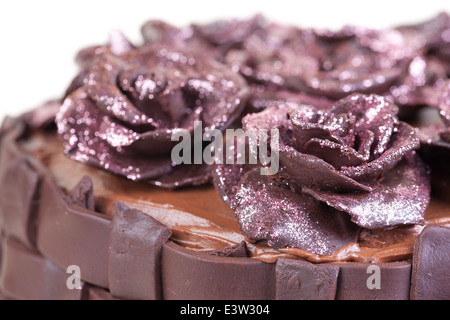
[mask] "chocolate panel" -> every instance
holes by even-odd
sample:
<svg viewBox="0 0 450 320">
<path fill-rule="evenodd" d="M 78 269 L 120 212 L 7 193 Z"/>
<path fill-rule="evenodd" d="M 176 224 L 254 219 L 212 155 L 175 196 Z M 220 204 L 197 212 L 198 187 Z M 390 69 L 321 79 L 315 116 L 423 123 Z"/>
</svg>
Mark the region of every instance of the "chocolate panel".
<svg viewBox="0 0 450 320">
<path fill-rule="evenodd" d="M 183 248 L 170 241 L 164 245 L 162 257 L 162 276 L 163 300 L 184 300 L 188 299 L 199 300 L 266 300 L 273 299 L 275 295 L 275 265 L 265 263 L 250 258 L 220 257 Z"/>
<path fill-rule="evenodd" d="M 118 300 L 117 298 L 111 295 L 111 293 L 107 290 L 99 287 L 88 285 L 87 294 L 86 300 Z"/>
<path fill-rule="evenodd" d="M 81 276 L 84 281 L 106 288 L 108 287 L 108 255 L 110 220 L 101 215 L 78 206 L 70 205 L 64 200 L 64 196 L 62 192 L 49 178 L 45 178 L 42 184 L 41 199 L 39 209 L 39 222 L 37 236 L 37 246 L 40 252 L 53 261 L 61 268 L 65 269 L 71 265 L 76 265 L 80 267 L 81 271 Z"/>
<path fill-rule="evenodd" d="M 52 262 L 39 255 L 37 252 L 27 248 L 17 241 L 11 238 L 6 238 L 3 243 L 4 259 L 4 267 L 0 278 L 1 290 L 5 296 L 23 300 L 78 300 L 82 298 L 84 291 L 84 282 L 80 281 L 78 289 L 70 285 L 71 275 L 58 267 Z"/>
<path fill-rule="evenodd" d="M 112 294 L 117 297 L 127 299 L 152 300 L 161 299 L 161 254 L 162 248 L 165 243 L 171 236 L 171 230 L 151 217 L 137 210 L 129 208 L 122 203 L 118 202 L 115 207 L 115 214 L 112 221 L 111 228 L 109 255 L 109 287 Z"/>
<path fill-rule="evenodd" d="M 5 237 L 2 229 L 0 227 L 0 276 L 2 271 L 3 265 L 3 244 Z M 1 294 L 1 289 L 0 292 Z"/>
<path fill-rule="evenodd" d="M 416 240 L 414 250 L 412 273 L 411 294 L 411 299 L 416 300 L 450 300 L 450 228 L 441 227 L 432 225 L 428 225 L 423 230 L 420 235 Z"/>
<path fill-rule="evenodd" d="M 36 203 L 39 190 L 40 178 L 38 173 L 32 169 L 25 156 L 21 154 L 11 140 L 7 137 L 2 142 L 0 154 L 0 191 L 0 225 L 7 234 L 13 236 L 32 249 L 35 245 L 36 222 Z"/>
<path fill-rule="evenodd" d="M 276 299 L 281 300 L 334 300 L 336 292 L 339 270 L 339 266 L 332 264 L 314 264 L 306 261 L 280 258 L 276 264 Z"/>
<path fill-rule="evenodd" d="M 340 271 L 336 295 L 336 300 L 409 300 L 411 266 L 408 262 L 393 262 L 391 263 L 370 264 L 364 263 L 349 263 L 335 264 L 340 267 Z"/>
</svg>

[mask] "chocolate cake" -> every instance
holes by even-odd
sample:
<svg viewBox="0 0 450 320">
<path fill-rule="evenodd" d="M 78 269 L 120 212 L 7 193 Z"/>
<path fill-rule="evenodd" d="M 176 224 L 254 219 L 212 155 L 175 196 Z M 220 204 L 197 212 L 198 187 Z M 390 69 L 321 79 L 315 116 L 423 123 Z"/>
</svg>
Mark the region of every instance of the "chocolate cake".
<svg viewBox="0 0 450 320">
<path fill-rule="evenodd" d="M 80 70 L 61 97 L 19 116 L 4 119 L 0 132 L 0 299 L 162 300 L 414 300 L 450 299 L 450 204 L 449 200 L 450 158 L 450 16 L 443 13 L 423 23 L 380 30 L 351 25 L 332 31 L 277 24 L 258 15 L 246 20 L 231 20 L 177 27 L 153 19 L 142 26 L 143 44 L 133 44 L 120 32 L 111 33 L 108 43 L 83 49 L 76 57 Z M 260 132 L 255 150 L 247 132 Z M 174 149 L 179 151 L 182 162 L 174 161 Z M 242 133 L 220 140 L 227 132 Z M 212 155 L 209 164 L 204 155 Z"/>
</svg>

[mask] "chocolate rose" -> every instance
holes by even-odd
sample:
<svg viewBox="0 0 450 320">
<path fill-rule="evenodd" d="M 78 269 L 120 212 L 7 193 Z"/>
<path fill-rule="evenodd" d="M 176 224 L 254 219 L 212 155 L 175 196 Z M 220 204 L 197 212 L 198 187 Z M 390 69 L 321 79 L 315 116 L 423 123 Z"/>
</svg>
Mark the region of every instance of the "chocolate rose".
<svg viewBox="0 0 450 320">
<path fill-rule="evenodd" d="M 427 91 L 428 100 L 429 102 L 425 111 L 428 112 L 427 116 L 420 117 L 421 122 L 416 125 L 419 127 L 419 137 L 423 145 L 440 145 L 444 146 L 448 143 L 450 143 L 450 80 L 446 79 L 436 82 L 436 84 Z"/>
<path fill-rule="evenodd" d="M 448 44 L 449 16 L 443 13 L 428 21 L 420 24 L 380 30 L 352 26 L 348 26 L 336 31 L 316 29 L 305 29 L 294 26 L 271 23 L 260 16 L 242 20 L 235 19 L 218 21 L 208 24 L 194 24 L 183 28 L 179 28 L 160 21 L 149 21 L 141 28 L 146 43 L 160 42 L 181 47 L 199 47 L 217 60 L 225 62 L 233 70 L 241 73 L 251 85 L 250 89 L 252 98 L 249 105 L 249 112 L 259 111 L 271 103 L 281 89 L 295 99 L 330 105 L 326 100 L 334 101 L 353 93 L 377 94 L 391 97 L 402 111 L 413 112 L 416 108 L 402 108 L 423 106 L 428 103 L 426 90 L 439 79 L 445 78 L 450 69 Z M 261 89 L 265 92 L 262 98 Z"/>
<path fill-rule="evenodd" d="M 437 60 L 441 62 L 441 66 L 448 72 L 450 71 L 450 17 L 447 12 L 443 12 L 430 19 L 421 23 L 415 24 L 413 25 L 401 26 L 397 28 L 404 36 L 409 44 L 421 49 L 428 59 Z"/>
<path fill-rule="evenodd" d="M 148 21 L 142 26 L 141 30 L 145 43 L 164 43 L 171 46 L 188 47 L 197 47 L 213 56 L 222 63 L 228 51 L 234 48 L 240 48 L 245 39 L 254 33 L 262 30 L 267 23 L 263 16 L 256 15 L 248 19 L 238 19 L 220 20 L 205 24 L 193 24 L 183 27 L 178 27 L 159 20 L 152 20 Z"/>
<path fill-rule="evenodd" d="M 279 97 L 279 90 L 287 93 L 292 99 L 316 105 L 330 105 L 327 100 L 333 102 L 352 93 L 376 94 L 391 97 L 398 106 L 402 107 L 401 111 L 413 112 L 416 108 L 402 108 L 422 106 L 428 103 L 426 90 L 438 79 L 446 77 L 447 62 L 444 56 L 446 32 L 449 20 L 447 14 L 442 14 L 432 20 L 418 25 L 379 30 L 351 26 L 347 26 L 337 31 L 314 29 L 305 29 L 294 26 L 271 23 L 260 16 L 242 20 L 223 20 L 208 24 L 194 24 L 183 28 L 179 28 L 160 21 L 149 21 L 141 28 L 146 43 L 163 43 L 180 47 L 198 47 L 216 59 L 226 63 L 233 70 L 242 74 L 250 84 L 251 97 L 247 112 L 260 111 Z"/>
<path fill-rule="evenodd" d="M 291 26 L 282 26 L 271 23 L 261 31 L 253 33 L 244 40 L 240 47 L 229 51 L 225 59 L 232 68 L 241 72 L 250 83 L 263 85 L 266 91 L 289 90 L 313 97 L 327 98 L 335 101 L 353 93 L 377 94 L 392 98 L 398 106 L 417 106 L 425 103 L 420 91 L 422 87 L 432 84 L 436 78 L 442 76 L 442 69 L 438 63 L 425 57 L 424 47 L 414 42 L 397 29 L 378 30 L 349 26 L 337 31 L 310 29 L 302 29 Z"/>
<path fill-rule="evenodd" d="M 416 52 L 416 56 L 408 68 L 408 72 L 402 80 L 390 89 L 392 96 L 403 105 L 413 105 L 417 106 L 436 105 L 435 87 L 440 86 L 440 82 L 445 79 L 450 72 L 450 18 L 447 13 L 440 13 L 439 15 L 425 22 L 413 25 L 403 26 L 396 28 L 402 35 L 405 40 L 407 46 L 411 48 Z"/>
<path fill-rule="evenodd" d="M 448 197 L 449 186 L 448 181 L 450 174 L 450 170 L 448 164 L 450 160 L 450 80 L 444 80 L 436 83 L 436 85 L 429 89 L 428 93 L 430 104 L 421 110 L 418 123 L 414 123 L 418 129 L 418 135 L 421 142 L 420 153 L 425 162 L 431 167 L 432 173 L 432 190 L 434 195 L 438 196 Z"/>
<path fill-rule="evenodd" d="M 256 177 L 257 170 L 247 165 L 220 165 L 215 167 L 214 174 L 215 185 L 224 200 L 234 209 L 244 233 L 252 239 L 265 240 L 275 247 L 295 247 L 321 254 L 333 253 L 338 247 L 355 240 L 355 225 L 369 229 L 386 229 L 407 225 L 424 223 L 423 217 L 430 198 L 429 170 L 416 153 L 420 145 L 415 129 L 397 118 L 398 108 L 388 99 L 381 96 L 354 94 L 340 100 L 327 110 L 320 110 L 310 106 L 273 106 L 259 113 L 248 115 L 243 119 L 244 129 L 257 128 L 278 128 L 280 137 L 279 150 L 280 170 L 278 174 L 268 177 Z"/>
<path fill-rule="evenodd" d="M 101 46 L 86 49 L 79 54 L 77 60 L 83 70 L 74 80 L 56 118 L 59 133 L 64 143 L 66 154 L 73 159 L 97 166 L 111 172 L 138 181 L 144 181 L 165 187 L 177 187 L 200 184 L 210 180 L 210 169 L 206 166 L 196 165 L 184 170 L 179 166 L 173 165 L 169 154 L 177 141 L 171 141 L 172 134 L 183 128 L 193 133 L 195 121 L 202 121 L 203 129 L 224 129 L 240 114 L 247 98 L 247 87 L 243 78 L 207 55 L 195 49 L 183 49 L 155 43 L 136 48 L 120 36 L 116 36 L 109 46 Z"/>
</svg>

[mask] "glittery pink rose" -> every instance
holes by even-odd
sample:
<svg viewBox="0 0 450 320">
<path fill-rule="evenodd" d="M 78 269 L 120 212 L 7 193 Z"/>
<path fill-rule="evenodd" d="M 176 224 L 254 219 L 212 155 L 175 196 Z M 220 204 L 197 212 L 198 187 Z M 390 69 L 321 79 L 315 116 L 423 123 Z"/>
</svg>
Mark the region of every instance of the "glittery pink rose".
<svg viewBox="0 0 450 320">
<path fill-rule="evenodd" d="M 432 189 L 435 195 L 443 195 L 445 199 L 448 195 L 448 178 L 450 175 L 450 169 L 448 165 L 450 158 L 450 80 L 445 80 L 437 82 L 435 86 L 429 90 L 430 104 L 422 109 L 418 117 L 419 121 L 415 124 L 418 128 L 418 135 L 421 142 L 420 152 L 422 157 L 431 168 L 432 172 Z"/>
<path fill-rule="evenodd" d="M 426 21 L 417 24 L 401 26 L 397 28 L 403 35 L 409 44 L 423 51 L 427 59 L 440 62 L 445 71 L 448 73 L 450 72 L 450 17 L 447 12 L 442 12 L 434 17 Z"/>
<path fill-rule="evenodd" d="M 243 128 L 279 128 L 280 134 L 279 156 L 280 164 L 280 173 L 267 178 L 255 176 L 255 170 L 249 166 L 224 165 L 216 167 L 214 171 L 215 185 L 226 202 L 233 208 L 243 230 L 250 238 L 267 241 L 275 247 L 287 246 L 300 248 L 321 254 L 330 254 L 347 243 L 354 241 L 356 226 L 369 229 L 385 229 L 414 224 L 422 224 L 425 210 L 429 201 L 430 193 L 429 170 L 416 152 L 420 145 L 415 129 L 397 118 L 398 108 L 388 99 L 381 96 L 354 94 L 340 100 L 327 110 L 322 110 L 309 106 L 273 106 L 259 113 L 246 116 L 243 120 Z"/>
<path fill-rule="evenodd" d="M 206 24 L 194 24 L 184 27 L 177 27 L 159 20 L 151 20 L 145 23 L 142 28 L 142 33 L 146 43 L 161 43 L 182 48 L 189 47 L 197 47 L 217 60 L 225 63 L 235 72 L 241 72 L 249 83 L 250 98 L 246 107 L 246 112 L 250 113 L 260 111 L 275 102 L 280 103 L 305 103 L 317 106 L 327 107 L 331 105 L 333 101 L 324 96 L 318 96 L 305 92 L 296 92 L 288 90 L 282 86 L 274 88 L 259 85 L 261 81 L 255 81 L 236 66 L 233 59 L 239 59 L 245 55 L 263 55 L 269 49 L 252 48 L 253 41 L 261 37 L 268 41 L 267 37 L 273 37 L 275 41 L 286 42 L 283 37 L 296 36 L 293 32 L 289 33 L 284 30 L 300 30 L 292 27 L 282 26 L 270 23 L 263 16 L 257 15 L 247 19 L 237 19 L 221 20 Z M 302 59 L 298 61 L 292 61 L 293 65 Z M 295 58 L 294 54 L 290 58 Z M 307 58 L 306 63 L 310 62 Z M 311 67 L 315 67 L 315 63 Z"/>
<path fill-rule="evenodd" d="M 414 42 L 397 29 L 378 30 L 351 26 L 347 26 L 337 31 L 313 29 L 303 29 L 292 26 L 269 24 L 263 29 L 248 36 L 239 47 L 229 50 L 224 60 L 235 70 L 239 70 L 250 83 L 257 84 L 264 87 L 266 91 L 286 90 L 319 99 L 327 98 L 335 101 L 353 93 L 376 94 L 391 97 L 398 106 L 416 106 L 424 103 L 420 90 L 432 82 L 442 73 L 436 62 L 425 57 L 423 47 Z"/>
<path fill-rule="evenodd" d="M 77 60 L 82 69 L 68 90 L 67 95 L 56 118 L 59 132 L 65 146 L 65 153 L 73 159 L 93 165 L 137 181 L 145 181 L 159 186 L 171 188 L 206 183 L 210 178 L 210 167 L 201 165 L 192 165 L 187 169 L 180 165 L 175 166 L 171 161 L 170 153 L 177 141 L 172 141 L 172 134 L 178 130 L 183 129 L 194 132 L 194 121 L 202 121 L 204 130 L 213 129 L 224 129 L 240 114 L 247 98 L 247 86 L 243 78 L 206 54 L 194 49 L 184 49 L 156 43 L 136 47 L 132 45 L 122 36 L 116 36 L 109 45 L 89 48 L 79 53 Z"/>
<path fill-rule="evenodd" d="M 178 27 L 160 20 L 152 20 L 148 21 L 142 26 L 141 30 L 145 43 L 164 43 L 172 46 L 187 47 L 200 47 L 218 60 L 223 61 L 228 51 L 234 48 L 239 48 L 246 38 L 256 32 L 258 32 L 264 28 L 267 23 L 263 16 L 256 15 L 248 19 L 238 19 L 220 20 L 205 24 L 193 24 L 183 27 Z"/>
<path fill-rule="evenodd" d="M 419 137 L 423 146 L 431 146 L 450 149 L 450 80 L 446 79 L 437 82 L 433 87 L 428 90 L 427 94 L 429 103 L 425 109 L 424 107 L 424 113 L 422 117 L 419 117 L 420 122 L 416 124 L 419 128 Z"/>
<path fill-rule="evenodd" d="M 448 46 L 449 17 L 444 13 L 431 20 L 417 25 L 386 29 L 372 29 L 354 26 L 346 26 L 336 31 L 319 29 L 303 28 L 291 25 L 283 25 L 271 22 L 258 15 L 247 19 L 237 19 L 223 20 L 207 24 L 195 24 L 180 28 L 160 21 L 149 21 L 141 28 L 146 43 L 165 43 L 172 46 L 185 47 L 199 47 L 216 59 L 227 64 L 233 71 L 240 72 L 246 79 L 250 85 L 251 98 L 248 105 L 248 112 L 260 111 L 280 97 L 280 91 L 289 95 L 289 99 L 324 106 L 353 93 L 377 94 L 391 97 L 397 105 L 402 107 L 400 111 L 411 112 L 417 107 L 427 103 L 425 90 L 438 79 L 446 76 L 445 71 L 449 71 Z"/>
</svg>

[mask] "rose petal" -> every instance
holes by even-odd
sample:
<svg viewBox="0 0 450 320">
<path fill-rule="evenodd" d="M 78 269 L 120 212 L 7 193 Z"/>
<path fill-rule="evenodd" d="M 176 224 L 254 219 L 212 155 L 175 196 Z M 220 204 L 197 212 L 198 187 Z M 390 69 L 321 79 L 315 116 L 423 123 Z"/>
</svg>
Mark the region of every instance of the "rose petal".
<svg viewBox="0 0 450 320">
<path fill-rule="evenodd" d="M 200 106 L 202 109 L 201 117 L 204 122 L 205 130 L 212 129 L 220 129 L 228 126 L 241 114 L 245 107 L 245 104 L 249 96 L 249 91 L 245 82 L 242 78 L 224 66 L 211 62 L 215 69 L 210 69 L 207 82 L 194 78 L 189 80 L 187 84 L 188 89 L 194 90 L 203 101 Z"/>
<path fill-rule="evenodd" d="M 332 190 L 336 192 L 353 191 L 371 191 L 371 187 L 360 183 L 342 174 L 334 168 L 334 167 L 323 160 L 312 155 L 302 154 L 291 147 L 282 145 L 279 150 L 280 164 L 284 173 L 288 178 L 292 179 L 301 186 L 308 186 L 312 188 L 316 188 L 322 190 Z"/>
<path fill-rule="evenodd" d="M 289 118 L 291 114 L 301 114 L 307 117 L 316 115 L 316 109 L 309 105 L 287 104 L 268 106 L 266 109 L 258 113 L 246 115 L 242 120 L 242 126 L 245 131 L 254 130 L 258 131 L 265 130 L 268 134 L 268 138 L 270 139 L 270 134 L 272 129 L 278 129 L 280 143 L 290 146 L 295 147 L 296 143 L 294 134 L 293 133 L 294 128 L 292 122 Z"/>
<path fill-rule="evenodd" d="M 227 203 L 234 210 L 234 204 L 233 200 L 239 187 L 239 183 L 242 177 L 249 171 L 260 166 L 257 164 L 251 164 L 249 160 L 250 158 L 250 153 L 249 146 L 246 142 L 245 136 L 240 136 L 234 139 L 234 144 L 226 143 L 226 148 L 230 148 L 228 150 L 224 150 L 223 157 L 224 161 L 221 163 L 215 163 L 212 167 L 212 176 L 215 187 L 223 201 Z M 245 146 L 245 158 L 238 161 L 239 144 L 242 144 L 243 142 Z"/>
<path fill-rule="evenodd" d="M 339 114 L 350 114 L 356 117 L 355 129 L 356 133 L 368 131 L 373 131 L 375 139 L 372 152 L 374 157 L 376 157 L 384 152 L 389 144 L 395 126 L 398 121 L 397 118 L 398 108 L 391 102 L 382 96 L 372 95 L 365 95 L 355 94 L 340 100 L 329 110 L 325 116 L 331 118 Z"/>
<path fill-rule="evenodd" d="M 359 132 L 357 136 L 355 138 L 355 145 L 354 147 L 360 155 L 361 154 L 364 158 L 365 159 L 370 159 L 371 154 L 372 146 L 375 140 L 375 135 L 372 131 L 368 130 L 367 131 Z"/>
<path fill-rule="evenodd" d="M 131 50 L 136 48 L 124 34 L 119 30 L 112 30 L 109 35 L 109 40 L 108 45 L 112 53 L 116 55 L 120 55 Z"/>
<path fill-rule="evenodd" d="M 414 38 L 417 43 L 416 47 L 421 48 L 425 47 L 432 48 L 436 47 L 442 44 L 443 40 L 441 36 L 443 31 L 449 28 L 450 24 L 450 16 L 445 12 L 441 12 L 434 17 L 426 21 L 412 25 L 406 25 L 397 27 L 397 31 L 398 30 L 410 38 Z"/>
<path fill-rule="evenodd" d="M 235 209 L 234 207 L 233 200 L 236 194 L 239 189 L 239 183 L 244 174 L 248 171 L 244 165 L 226 165 L 222 164 L 213 166 L 212 174 L 213 176 L 214 185 L 220 196 L 222 200 L 226 203 L 233 209 Z"/>
<path fill-rule="evenodd" d="M 351 114 L 338 114 L 334 115 L 325 121 L 324 124 L 335 138 L 342 144 L 348 146 L 353 147 L 355 141 L 356 131 L 355 133 L 356 120 L 356 116 L 350 113 Z"/>
<path fill-rule="evenodd" d="M 358 181 L 367 181 L 376 178 L 383 173 L 391 169 L 408 153 L 419 148 L 420 146 L 420 142 L 415 129 L 409 125 L 400 121 L 390 140 L 389 148 L 379 157 L 372 161 L 356 167 L 342 167 L 340 173 Z"/>
<path fill-rule="evenodd" d="M 347 213 L 352 217 L 352 221 L 362 227 L 370 229 L 390 228 L 402 225 L 417 224 L 422 224 L 424 221 L 424 212 L 428 205 L 430 197 L 430 173 L 425 164 L 418 155 L 414 154 L 404 158 L 394 169 L 387 172 L 373 188 L 370 193 L 360 193 L 356 192 L 339 194 L 326 191 L 314 190 L 305 186 L 302 191 L 336 209 Z"/>
<path fill-rule="evenodd" d="M 440 96 L 439 102 L 438 109 L 442 119 L 444 123 L 447 127 L 450 127 L 450 81 L 445 81 L 444 85 L 442 85 L 442 89 L 435 93 Z"/>
<path fill-rule="evenodd" d="M 272 90 L 268 87 L 262 86 L 251 86 L 250 88 L 251 94 L 248 102 L 247 109 L 247 113 L 256 113 L 261 111 L 270 106 L 279 105 L 309 105 L 321 110 L 330 108 L 334 102 L 334 101 L 322 96 L 316 96 L 308 94 L 304 92 L 294 92 L 281 89 L 279 90 Z"/>
<path fill-rule="evenodd" d="M 163 21 L 157 20 L 149 20 L 142 25 L 141 29 L 141 33 L 143 37 L 145 43 L 167 43 L 172 45 L 178 42 L 183 42 L 189 37 L 188 35 L 192 33 L 188 30 L 184 30 L 171 25 Z"/>
<path fill-rule="evenodd" d="M 317 157 L 322 159 L 333 166 L 334 168 L 339 169 L 344 166 L 359 166 L 369 160 L 368 154 L 365 156 L 360 154 L 352 148 L 341 144 L 336 143 L 332 141 L 315 138 L 313 138 L 306 143 L 303 152 Z"/>
<path fill-rule="evenodd" d="M 326 207 L 309 197 L 298 194 L 278 185 L 269 179 L 260 176 L 259 171 L 255 169 L 247 173 L 242 179 L 235 199 L 236 203 L 236 214 L 241 228 L 248 238 L 255 240 L 266 240 L 270 246 L 277 248 L 294 247 L 317 254 L 326 255 L 334 253 L 343 246 L 356 241 L 359 231 L 355 225 L 349 222 L 348 216 L 342 213 Z"/>
<path fill-rule="evenodd" d="M 425 145 L 433 145 L 438 143 L 441 142 L 442 134 L 442 133 L 446 131 L 446 127 L 444 124 L 440 123 L 435 123 L 437 124 L 426 125 L 428 126 L 420 127 L 418 130 L 418 136 L 421 143 L 421 147 Z"/>
<path fill-rule="evenodd" d="M 145 180 L 160 176 L 171 171 L 172 169 L 170 157 L 160 157 L 144 158 L 140 157 L 134 152 L 126 149 L 122 149 L 122 146 L 129 145 L 136 138 L 133 134 L 118 125 L 112 127 L 108 125 L 112 120 L 88 98 L 87 94 L 80 90 L 78 90 L 73 93 L 65 100 L 56 117 L 59 135 L 62 137 L 65 148 L 65 153 L 71 158 L 78 161 L 102 168 L 105 170 L 121 175 L 133 180 Z M 105 132 L 104 130 L 112 130 Z"/>
<path fill-rule="evenodd" d="M 132 104 L 149 118 L 149 122 L 156 128 L 171 128 L 173 121 L 171 115 L 168 111 L 161 98 L 165 94 L 173 94 L 172 85 L 167 89 L 166 70 L 156 66 L 150 71 L 139 66 L 135 67 L 131 67 L 119 73 L 116 80 L 121 91 L 123 91 Z M 186 108 L 179 104 L 181 112 L 185 112 Z"/>
<path fill-rule="evenodd" d="M 293 119 L 293 125 L 295 141 L 297 150 L 304 152 L 307 144 L 310 140 L 315 138 L 323 140 L 326 140 L 340 144 L 343 144 L 343 141 L 337 137 L 332 133 L 330 129 L 322 125 L 313 123 L 296 123 Z"/>
<path fill-rule="evenodd" d="M 147 116 L 135 107 L 131 101 L 117 88 L 117 77 L 123 67 L 121 62 L 115 57 L 111 55 L 103 55 L 87 74 L 85 80 L 84 79 L 85 86 L 83 86 L 90 97 L 96 104 L 101 109 L 106 113 L 112 114 L 121 121 L 130 125 L 149 125 L 150 122 Z"/>
<path fill-rule="evenodd" d="M 318 111 L 317 113 L 300 111 L 290 112 L 290 118 L 292 122 L 294 130 L 294 136 L 296 139 L 297 150 L 304 151 L 305 146 L 311 139 L 316 138 L 324 140 L 328 140 L 344 146 L 353 146 L 355 135 L 353 131 L 355 120 L 355 116 L 337 115 L 326 121 L 324 119 L 325 113 Z"/>
<path fill-rule="evenodd" d="M 112 53 L 108 46 L 100 45 L 96 45 L 88 47 L 82 49 L 76 54 L 75 61 L 79 67 L 81 67 L 82 70 L 91 67 L 93 63 L 95 63 L 97 59 L 103 55 Z"/>
<path fill-rule="evenodd" d="M 249 19 L 241 20 L 236 19 L 226 20 L 222 20 L 203 25 L 197 24 L 193 24 L 193 30 L 198 36 L 202 37 L 207 41 L 217 46 L 221 46 L 227 48 L 231 47 L 232 45 L 239 44 L 251 34 L 257 30 L 261 29 L 266 23 L 265 19 L 261 15 L 257 15 Z"/>
<path fill-rule="evenodd" d="M 436 79 L 442 79 L 447 77 L 442 63 L 435 59 L 427 58 L 421 55 L 418 55 L 410 62 L 407 74 L 402 77 L 402 79 L 392 86 L 389 90 L 390 95 L 398 106 L 403 106 L 402 111 L 407 111 L 413 108 L 403 108 L 406 106 L 421 106 L 426 105 L 433 100 L 428 90 L 432 87 Z"/>
<path fill-rule="evenodd" d="M 246 115 L 242 120 L 242 126 L 244 130 L 269 130 L 280 127 L 289 128 L 291 124 L 288 117 L 288 111 L 292 108 L 294 109 L 301 108 L 301 106 L 279 105 L 273 105 L 258 113 L 250 114 Z"/>
<path fill-rule="evenodd" d="M 168 129 L 156 129 L 156 130 L 145 132 L 140 134 L 136 134 L 137 139 L 129 145 L 129 149 L 137 152 L 143 155 L 151 156 L 162 155 L 168 155 L 176 144 L 180 143 L 177 141 L 171 141 L 174 130 Z"/>
<path fill-rule="evenodd" d="M 387 91 L 392 84 L 403 74 L 404 68 L 397 67 L 392 69 L 377 71 L 365 75 L 363 74 L 354 79 L 344 80 L 344 81 L 337 76 L 333 76 L 329 73 L 320 73 L 307 82 L 308 91 L 315 95 L 324 95 L 331 99 L 341 99 L 352 93 L 373 94 L 371 93 L 381 94 Z"/>
</svg>

